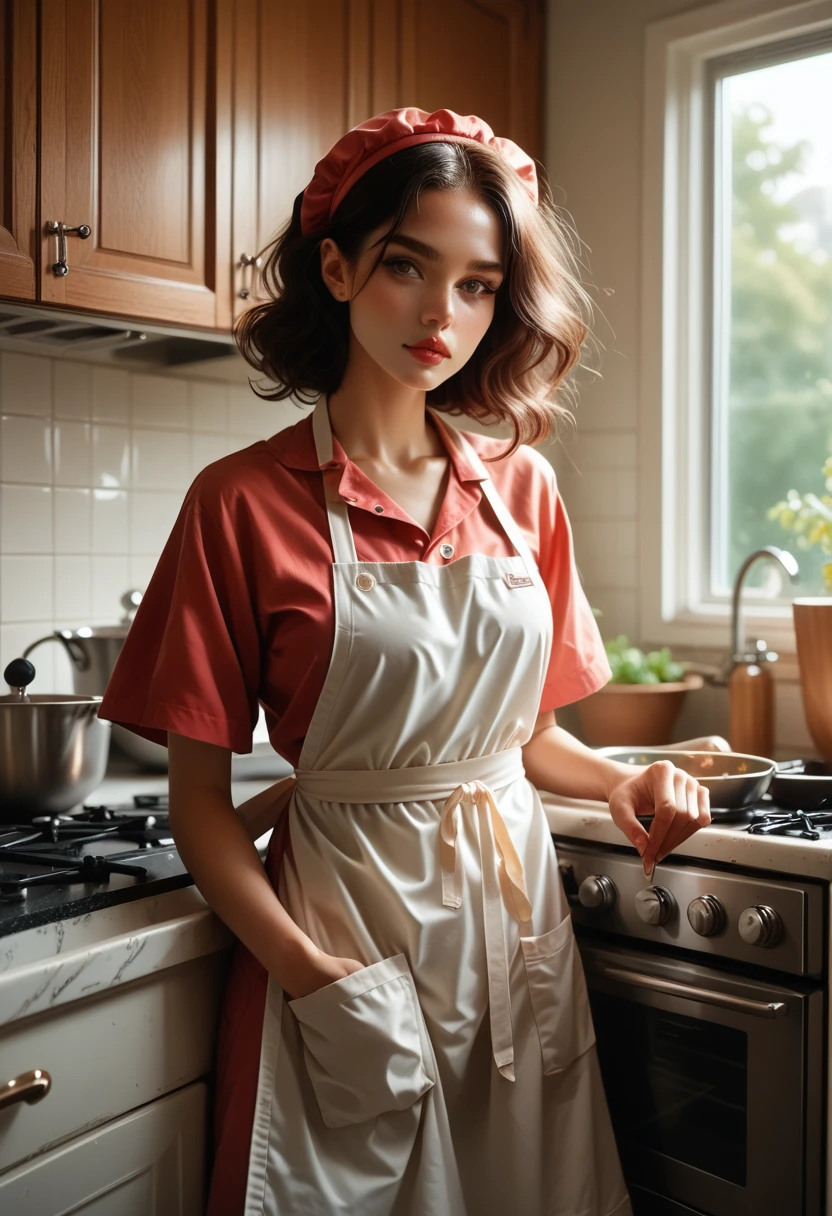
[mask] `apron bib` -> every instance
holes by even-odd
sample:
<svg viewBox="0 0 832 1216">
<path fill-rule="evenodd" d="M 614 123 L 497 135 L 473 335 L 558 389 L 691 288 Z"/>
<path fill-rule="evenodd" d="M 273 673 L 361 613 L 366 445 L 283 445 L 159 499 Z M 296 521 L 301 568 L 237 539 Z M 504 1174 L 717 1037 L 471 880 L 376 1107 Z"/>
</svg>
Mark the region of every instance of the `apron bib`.
<svg viewBox="0 0 832 1216">
<path fill-rule="evenodd" d="M 268 983 L 245 1207 L 245 1216 L 354 1216 L 484 1216 L 518 1210 L 529 1216 L 630 1216 L 601 1081 L 586 987 L 548 825 L 537 791 L 525 778 L 521 752 L 535 725 L 552 643 L 551 603 L 531 551 L 470 444 L 432 411 L 432 416 L 483 479 L 483 508 L 492 510 L 516 551 L 507 558 L 473 554 L 444 565 L 358 562 L 347 507 L 336 490 L 337 471 L 323 473 L 333 552 L 335 635 L 328 673 L 299 760 L 285 826 L 292 847 L 283 857 L 277 894 L 296 923 L 326 953 L 360 960 L 365 967 L 304 997 L 289 1000 L 271 977 Z M 332 438 L 325 396 L 312 413 L 319 463 L 332 461 Z"/>
</svg>

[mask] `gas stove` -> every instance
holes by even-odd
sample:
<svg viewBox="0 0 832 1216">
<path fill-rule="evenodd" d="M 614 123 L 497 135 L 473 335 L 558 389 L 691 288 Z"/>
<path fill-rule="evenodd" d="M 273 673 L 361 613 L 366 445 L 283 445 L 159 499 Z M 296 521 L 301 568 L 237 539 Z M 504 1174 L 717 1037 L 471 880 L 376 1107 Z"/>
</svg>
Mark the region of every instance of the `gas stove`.
<svg viewBox="0 0 832 1216">
<path fill-rule="evenodd" d="M 35 816 L 30 822 L 0 825 L 0 935 L 83 914 L 106 906 L 187 885 L 192 881 L 176 851 L 169 827 L 167 794 L 135 794 L 129 803 L 84 804 L 81 810 L 72 814 Z"/>
</svg>

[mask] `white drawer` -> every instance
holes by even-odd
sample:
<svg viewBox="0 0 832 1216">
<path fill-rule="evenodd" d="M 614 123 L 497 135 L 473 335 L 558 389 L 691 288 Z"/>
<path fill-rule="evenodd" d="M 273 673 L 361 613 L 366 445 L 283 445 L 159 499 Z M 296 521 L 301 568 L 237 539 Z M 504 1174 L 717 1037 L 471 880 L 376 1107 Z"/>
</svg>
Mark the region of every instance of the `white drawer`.
<svg viewBox="0 0 832 1216">
<path fill-rule="evenodd" d="M 0 1113 L 0 1172 L 69 1138 L 143 1105 L 212 1071 L 219 1011 L 228 961 L 227 950 L 154 973 L 94 998 L 77 1001 L 14 1023 L 0 1034 L 0 1086 L 33 1069 L 47 1070 L 52 1080 L 50 1092 L 35 1104 L 18 1103 Z"/>
<path fill-rule="evenodd" d="M 0 1211 L 11 1216 L 123 1216 L 200 1216 L 204 1213 L 207 1132 L 205 1084 L 195 1083 L 41 1156 L 0 1176 Z"/>
</svg>

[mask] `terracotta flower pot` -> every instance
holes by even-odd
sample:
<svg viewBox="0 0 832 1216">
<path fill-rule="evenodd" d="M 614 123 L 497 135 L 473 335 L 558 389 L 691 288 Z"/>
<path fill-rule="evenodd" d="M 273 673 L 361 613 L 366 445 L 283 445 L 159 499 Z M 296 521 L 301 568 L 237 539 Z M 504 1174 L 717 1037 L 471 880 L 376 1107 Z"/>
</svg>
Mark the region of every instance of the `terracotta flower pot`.
<svg viewBox="0 0 832 1216">
<path fill-rule="evenodd" d="M 683 681 L 658 684 L 623 684 L 611 683 L 578 703 L 577 711 L 585 742 L 590 746 L 629 746 L 648 747 L 667 743 L 687 692 L 702 687 L 703 679 L 697 675 L 687 675 Z"/>
<path fill-rule="evenodd" d="M 798 598 L 793 601 L 793 612 L 803 703 L 808 729 L 814 743 L 827 764 L 832 765 L 832 597 Z"/>
</svg>

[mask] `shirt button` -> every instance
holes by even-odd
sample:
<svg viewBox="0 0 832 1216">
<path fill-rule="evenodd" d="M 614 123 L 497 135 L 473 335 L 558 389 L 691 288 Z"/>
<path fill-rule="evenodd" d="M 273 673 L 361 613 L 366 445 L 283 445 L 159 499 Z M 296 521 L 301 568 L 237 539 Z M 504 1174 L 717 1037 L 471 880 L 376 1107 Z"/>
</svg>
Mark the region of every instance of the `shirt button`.
<svg viewBox="0 0 832 1216">
<path fill-rule="evenodd" d="M 443 543 L 440 547 L 440 552 L 443 557 L 450 558 L 454 555 L 454 546 L 449 543 Z"/>
<path fill-rule="evenodd" d="M 375 506 L 374 507 L 374 511 L 379 514 L 384 512 L 384 507 L 381 505 L 377 505 Z"/>
<path fill-rule="evenodd" d="M 369 591 L 375 586 L 376 580 L 373 575 L 368 572 L 360 572 L 355 579 L 355 584 L 361 591 Z"/>
</svg>

